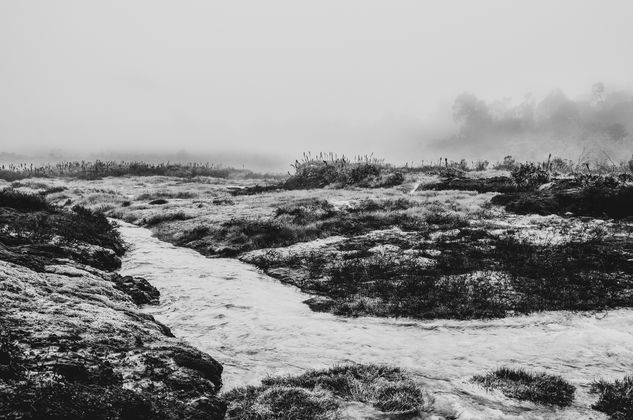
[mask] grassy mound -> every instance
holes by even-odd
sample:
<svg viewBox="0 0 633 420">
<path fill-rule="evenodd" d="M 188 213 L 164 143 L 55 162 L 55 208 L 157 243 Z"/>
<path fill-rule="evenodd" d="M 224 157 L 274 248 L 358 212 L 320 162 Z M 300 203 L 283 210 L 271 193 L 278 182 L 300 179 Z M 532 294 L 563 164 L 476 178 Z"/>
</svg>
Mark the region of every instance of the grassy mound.
<svg viewBox="0 0 633 420">
<path fill-rule="evenodd" d="M 314 157 L 309 154 L 304 154 L 302 161 L 297 160 L 291 165 L 296 172 L 283 182 L 270 185 L 257 185 L 232 191 L 233 195 L 249 195 L 280 190 L 300 190 L 330 187 L 339 188 L 352 187 L 375 188 L 387 188 L 402 184 L 404 180 L 404 176 L 401 171 L 396 170 L 382 161 L 369 156 L 357 157 L 351 160 L 343 156 L 339 157 L 334 154 L 320 154 Z"/>
<path fill-rule="evenodd" d="M 549 214 L 614 218 L 619 219 L 633 217 L 633 185 L 629 176 L 615 177 L 610 175 L 600 176 L 580 175 L 570 180 L 556 180 L 551 188 L 520 193 L 514 193 L 502 194 L 493 198 L 491 203 L 505 206 L 506 210 L 519 214 L 530 214 L 551 215 Z"/>
<path fill-rule="evenodd" d="M 567 382 L 562 377 L 543 373 L 534 373 L 526 371 L 522 369 L 514 369 L 505 367 L 501 367 L 487 374 L 473 377 L 473 382 L 477 383 L 488 389 L 498 389 L 508 397 L 523 400 L 531 401 L 537 403 L 555 405 L 561 407 L 569 406 L 572 402 L 574 397 L 575 387 Z"/>
<path fill-rule="evenodd" d="M 405 236 L 397 232 L 345 239 L 311 252 L 284 253 L 269 251 L 247 259 L 271 276 L 321 297 L 305 302 L 314 310 L 349 316 L 405 316 L 424 319 L 443 318 L 465 319 L 502 317 L 510 314 L 549 310 L 594 310 L 633 306 L 633 263 L 630 258 L 633 247 L 627 240 L 607 237 L 561 244 L 536 244 L 510 236 L 502 237 L 491 235 L 488 231 L 465 226 L 463 220 L 450 214 L 430 214 Z M 437 235 L 449 231 L 450 235 Z"/>
<path fill-rule="evenodd" d="M 343 186 L 355 186 L 375 188 L 382 187 L 389 187 L 401 184 L 404 179 L 402 174 L 398 172 L 387 172 L 388 167 L 381 161 L 370 157 L 357 158 L 354 162 L 344 157 L 339 158 L 333 155 L 325 156 L 321 155 L 317 157 L 305 156 L 302 161 L 296 161 L 293 165 L 295 172 L 284 184 L 284 189 L 303 189 L 320 188 L 330 185 Z"/>
<path fill-rule="evenodd" d="M 429 397 L 404 373 L 396 368 L 377 365 L 343 365 L 324 370 L 311 371 L 301 375 L 265 379 L 259 387 L 250 386 L 233 390 L 223 396 L 228 405 L 227 419 L 256 419 L 260 420 L 277 419 L 318 419 L 335 418 L 337 411 L 350 402 L 358 402 L 370 405 L 384 413 L 419 413 L 429 402 Z"/>
<path fill-rule="evenodd" d="M 620 380 L 616 380 L 613 382 L 609 382 L 602 380 L 594 382 L 591 387 L 591 393 L 598 394 L 599 399 L 591 408 L 608 414 L 610 419 L 615 420 L 624 420 L 633 418 L 633 376 L 628 376 Z"/>
</svg>

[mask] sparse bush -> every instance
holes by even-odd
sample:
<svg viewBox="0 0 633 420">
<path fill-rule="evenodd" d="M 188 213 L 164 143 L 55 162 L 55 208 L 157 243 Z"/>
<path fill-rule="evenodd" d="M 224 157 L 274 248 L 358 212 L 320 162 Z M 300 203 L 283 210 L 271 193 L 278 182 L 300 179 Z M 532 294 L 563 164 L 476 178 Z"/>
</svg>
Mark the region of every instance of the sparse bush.
<svg viewBox="0 0 633 420">
<path fill-rule="evenodd" d="M 479 160 L 475 162 L 474 166 L 474 170 L 477 171 L 486 171 L 489 165 L 489 161 L 485 160 Z"/>
<path fill-rule="evenodd" d="M 525 163 L 515 167 L 511 171 L 511 175 L 517 185 L 521 188 L 530 190 L 535 188 L 550 181 L 550 175 L 547 170 L 530 162 L 531 163 Z"/>
<path fill-rule="evenodd" d="M 494 165 L 494 169 L 503 170 L 510 170 L 514 169 L 517 165 L 517 164 L 516 160 L 510 155 L 506 155 L 508 156 L 505 156 L 502 162 L 499 162 Z"/>
<path fill-rule="evenodd" d="M 575 387 L 567 382 L 562 377 L 543 373 L 534 373 L 526 371 L 522 369 L 516 369 L 501 367 L 485 375 L 480 375 L 473 377 L 473 381 L 489 389 L 498 389 L 507 397 L 531 401 L 536 403 L 556 405 L 562 407 L 568 406 L 572 403 L 575 391 Z"/>
</svg>

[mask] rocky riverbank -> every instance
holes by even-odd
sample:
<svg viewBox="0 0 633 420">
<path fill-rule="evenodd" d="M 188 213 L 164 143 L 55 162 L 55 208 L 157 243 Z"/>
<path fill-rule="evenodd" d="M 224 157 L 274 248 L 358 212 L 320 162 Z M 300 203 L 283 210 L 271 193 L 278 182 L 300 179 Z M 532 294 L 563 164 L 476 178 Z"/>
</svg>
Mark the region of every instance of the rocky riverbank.
<svg viewBox="0 0 633 420">
<path fill-rule="evenodd" d="M 225 404 L 216 397 L 221 387 L 222 366 L 211 357 L 175 338 L 168 327 L 140 311 L 139 305 L 157 303 L 159 292 L 142 278 L 124 277 L 115 273 L 125 248 L 114 226 L 103 216 L 81 207 L 64 210 L 51 206 L 40 196 L 6 190 L 0 193 L 0 417 L 12 419 L 59 418 L 95 418 L 164 419 L 191 418 L 220 419 L 224 417 Z"/>
</svg>

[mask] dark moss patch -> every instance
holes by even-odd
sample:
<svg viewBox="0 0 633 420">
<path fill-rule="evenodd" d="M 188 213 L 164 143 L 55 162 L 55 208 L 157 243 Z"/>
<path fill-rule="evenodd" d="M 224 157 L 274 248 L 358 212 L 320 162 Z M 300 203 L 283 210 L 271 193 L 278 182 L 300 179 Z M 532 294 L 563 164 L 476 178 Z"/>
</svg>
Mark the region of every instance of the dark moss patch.
<svg viewBox="0 0 633 420">
<path fill-rule="evenodd" d="M 305 301 L 312 309 L 348 316 L 374 315 L 379 316 L 405 316 L 424 319 L 441 318 L 471 319 L 504 317 L 510 314 L 549 310 L 598 310 L 633 306 L 633 245 L 625 238 L 598 237 L 581 242 L 571 242 L 560 245 L 538 245 L 510 236 L 497 237 L 483 230 L 462 226 L 462 221 L 448 216 L 432 215 L 433 229 L 414 231 L 405 236 L 401 234 L 387 234 L 376 237 L 355 237 L 338 242 L 320 251 L 285 255 L 269 252 L 249 260 L 271 276 L 319 296 Z M 394 248 L 379 252 L 373 250 L 381 246 Z M 445 236 L 434 235 L 447 231 L 453 232 Z"/>
<path fill-rule="evenodd" d="M 526 371 L 522 369 L 514 369 L 502 367 L 485 375 L 477 376 L 473 377 L 473 382 L 477 383 L 488 389 L 498 389 L 508 397 L 543 404 L 548 404 L 563 407 L 569 406 L 573 400 L 575 391 L 575 387 L 567 382 L 562 377 L 543 373 L 535 373 Z"/>
<path fill-rule="evenodd" d="M 633 418 L 633 376 L 627 376 L 620 380 L 616 380 L 612 382 L 601 380 L 592 383 L 591 388 L 591 392 L 598 395 L 598 401 L 593 404 L 592 408 L 607 414 L 611 420 L 625 420 Z"/>
<path fill-rule="evenodd" d="M 227 413 L 228 418 L 245 419 L 281 419 L 332 418 L 338 409 L 349 402 L 358 402 L 368 404 L 385 413 L 399 414 L 406 413 L 412 414 L 421 412 L 428 402 L 428 398 L 421 389 L 403 372 L 396 368 L 377 365 L 344 365 L 324 370 L 312 371 L 300 375 L 264 379 L 259 387 L 250 386 L 233 390 L 223 395 L 229 406 Z"/>
</svg>

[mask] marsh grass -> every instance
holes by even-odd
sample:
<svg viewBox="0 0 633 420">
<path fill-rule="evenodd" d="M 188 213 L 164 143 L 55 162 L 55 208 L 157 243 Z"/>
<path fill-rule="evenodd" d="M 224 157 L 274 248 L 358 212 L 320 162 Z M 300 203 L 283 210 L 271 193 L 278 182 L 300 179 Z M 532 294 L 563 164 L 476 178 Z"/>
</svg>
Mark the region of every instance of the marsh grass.
<svg viewBox="0 0 633 420">
<path fill-rule="evenodd" d="M 596 381 L 591 384 L 591 393 L 598 395 L 598 401 L 591 405 L 593 409 L 606 413 L 611 420 L 625 420 L 633 418 L 633 376 L 627 376 L 622 379 L 611 382 L 603 380 Z"/>
<path fill-rule="evenodd" d="M 430 404 L 430 397 L 400 369 L 381 365 L 343 365 L 323 370 L 312 371 L 296 376 L 273 377 L 262 380 L 262 385 L 257 387 L 251 386 L 233 390 L 223 395 L 228 404 L 227 419 L 315 419 L 336 418 L 336 411 L 350 402 L 358 402 L 370 405 L 385 413 L 418 413 Z"/>
<path fill-rule="evenodd" d="M 479 375 L 472 378 L 472 381 L 488 389 L 496 389 L 502 392 L 507 397 L 521 400 L 525 400 L 541 404 L 547 404 L 562 407 L 569 406 L 573 401 L 575 391 L 575 387 L 559 376 L 538 372 L 531 372 L 517 368 L 501 367 L 485 375 Z"/>
</svg>

